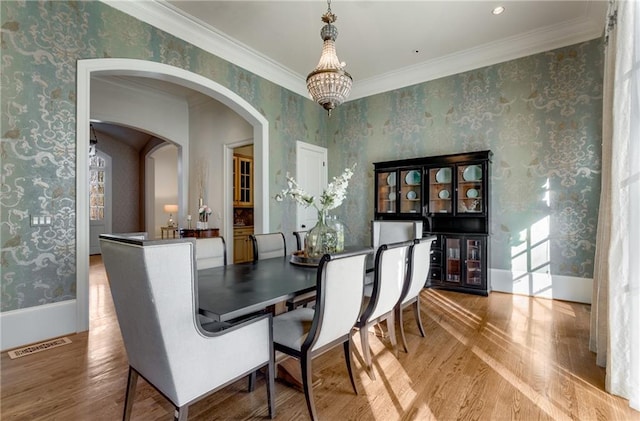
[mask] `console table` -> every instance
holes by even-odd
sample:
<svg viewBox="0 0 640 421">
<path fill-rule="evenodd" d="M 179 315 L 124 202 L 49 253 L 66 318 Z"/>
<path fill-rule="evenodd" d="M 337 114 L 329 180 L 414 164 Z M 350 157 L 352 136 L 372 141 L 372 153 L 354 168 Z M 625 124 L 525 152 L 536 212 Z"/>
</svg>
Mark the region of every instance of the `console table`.
<svg viewBox="0 0 640 421">
<path fill-rule="evenodd" d="M 197 229 L 180 229 L 180 236 L 183 237 L 207 238 L 212 237 L 219 237 L 219 228 Z"/>
<path fill-rule="evenodd" d="M 171 234 L 173 238 L 177 238 L 178 228 L 177 226 L 169 227 L 171 226 L 161 226 L 161 238 L 164 239 L 165 237 L 165 232 L 166 234 L 166 238 L 170 238 Z"/>
</svg>

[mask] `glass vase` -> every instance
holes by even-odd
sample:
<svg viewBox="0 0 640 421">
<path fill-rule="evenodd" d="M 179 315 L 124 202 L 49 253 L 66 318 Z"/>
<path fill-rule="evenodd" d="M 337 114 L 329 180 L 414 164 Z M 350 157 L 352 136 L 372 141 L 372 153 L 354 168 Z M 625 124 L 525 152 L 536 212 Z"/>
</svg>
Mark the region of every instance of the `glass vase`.
<svg viewBox="0 0 640 421">
<path fill-rule="evenodd" d="M 318 213 L 318 222 L 308 233 L 306 240 L 306 246 L 305 250 L 308 257 L 313 258 L 321 258 L 324 254 L 337 252 L 338 238 L 336 230 L 327 224 L 327 216 L 326 212 L 320 211 Z"/>
<path fill-rule="evenodd" d="M 331 227 L 336 231 L 337 237 L 336 252 L 340 252 L 344 251 L 345 226 L 337 216 L 333 215 L 327 217 L 327 224 Z"/>
</svg>

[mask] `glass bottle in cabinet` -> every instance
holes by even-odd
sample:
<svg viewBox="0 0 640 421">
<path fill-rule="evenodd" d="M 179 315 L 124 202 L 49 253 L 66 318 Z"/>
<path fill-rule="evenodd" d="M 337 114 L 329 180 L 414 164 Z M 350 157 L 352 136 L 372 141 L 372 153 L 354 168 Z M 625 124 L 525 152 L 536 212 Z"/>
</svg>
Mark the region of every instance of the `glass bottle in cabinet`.
<svg viewBox="0 0 640 421">
<path fill-rule="evenodd" d="M 482 243 L 479 239 L 466 239 L 466 284 L 481 286 L 483 277 L 482 274 L 482 254 L 483 250 Z"/>
<path fill-rule="evenodd" d="M 481 164 L 473 164 L 469 165 L 459 165 L 457 168 L 457 213 L 482 213 L 484 210 L 482 185 L 483 187 L 483 169 Z"/>
<path fill-rule="evenodd" d="M 428 170 L 429 178 L 429 201 L 427 211 L 427 213 L 434 214 L 438 213 L 447 214 L 451 214 L 452 212 L 453 189 L 452 178 L 452 167 L 440 167 L 438 168 L 431 168 Z"/>
<path fill-rule="evenodd" d="M 392 171 L 388 172 L 376 172 L 377 181 L 376 179 L 377 191 L 377 213 L 396 213 L 397 207 L 396 208 L 397 190 L 397 180 L 396 171 Z"/>
<path fill-rule="evenodd" d="M 461 271 L 460 257 L 461 255 L 461 240 L 457 238 L 446 238 L 446 282 L 460 283 L 462 274 Z"/>
<path fill-rule="evenodd" d="M 400 213 L 407 213 L 409 214 L 421 212 L 422 180 L 422 173 L 421 169 L 408 169 L 400 171 L 400 201 Z"/>
</svg>

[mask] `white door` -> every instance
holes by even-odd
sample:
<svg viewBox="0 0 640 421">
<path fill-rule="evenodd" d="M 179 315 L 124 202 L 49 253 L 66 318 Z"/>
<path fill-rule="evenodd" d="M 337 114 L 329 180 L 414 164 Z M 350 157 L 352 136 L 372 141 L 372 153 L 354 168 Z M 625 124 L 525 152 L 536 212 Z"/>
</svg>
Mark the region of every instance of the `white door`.
<svg viewBox="0 0 640 421">
<path fill-rule="evenodd" d="M 319 197 L 327 185 L 328 172 L 327 165 L 327 149 L 325 148 L 299 141 L 296 142 L 296 180 L 301 188 L 309 194 Z M 308 208 L 298 205 L 296 230 L 309 230 L 317 223 L 317 212 L 315 208 L 311 206 Z"/>
<path fill-rule="evenodd" d="M 95 155 L 89 159 L 89 188 L 90 244 L 90 249 L 89 251 L 91 255 L 101 253 L 99 241 L 99 235 L 105 233 L 111 233 L 111 157 L 103 152 L 97 150 Z"/>
</svg>

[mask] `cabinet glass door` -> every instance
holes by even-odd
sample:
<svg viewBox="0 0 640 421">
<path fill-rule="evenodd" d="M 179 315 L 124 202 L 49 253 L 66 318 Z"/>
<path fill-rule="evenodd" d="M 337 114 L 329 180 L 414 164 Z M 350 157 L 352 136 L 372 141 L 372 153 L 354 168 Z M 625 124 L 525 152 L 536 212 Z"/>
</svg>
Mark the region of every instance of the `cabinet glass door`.
<svg viewBox="0 0 640 421">
<path fill-rule="evenodd" d="M 399 199 L 400 205 L 400 213 L 420 213 L 421 209 L 422 176 L 422 174 L 420 167 L 415 169 L 401 170 L 400 173 L 400 195 Z"/>
<path fill-rule="evenodd" d="M 397 171 L 392 171 L 390 172 L 377 172 L 377 211 L 380 213 L 396 213 L 397 209 L 396 199 L 397 199 Z"/>
<path fill-rule="evenodd" d="M 449 282 L 460 283 L 462 274 L 461 269 L 460 259 L 461 253 L 461 240 L 456 238 L 446 238 L 446 281 Z"/>
<path fill-rule="evenodd" d="M 482 242 L 477 239 L 466 239 L 466 283 L 472 285 L 482 285 Z"/>
<path fill-rule="evenodd" d="M 458 171 L 457 178 L 458 182 L 457 213 L 482 213 L 484 210 L 482 184 L 483 186 L 483 169 L 481 164 L 474 164 L 470 165 L 462 165 L 458 166 Z"/>
<path fill-rule="evenodd" d="M 432 168 L 428 170 L 429 176 L 429 200 L 427 212 L 432 214 L 443 213 L 452 213 L 453 186 L 452 181 L 452 167 L 441 167 L 439 168 Z"/>
</svg>

